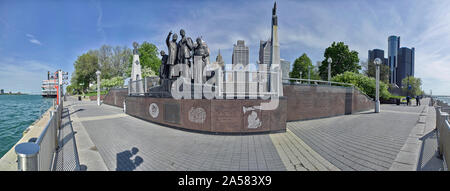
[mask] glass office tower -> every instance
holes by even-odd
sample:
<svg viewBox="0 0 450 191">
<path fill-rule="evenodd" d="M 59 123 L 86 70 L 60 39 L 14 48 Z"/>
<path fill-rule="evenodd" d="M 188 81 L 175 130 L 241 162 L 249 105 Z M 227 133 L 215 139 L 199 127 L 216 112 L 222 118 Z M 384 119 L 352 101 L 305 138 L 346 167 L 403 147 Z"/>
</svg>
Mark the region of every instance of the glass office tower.
<svg viewBox="0 0 450 191">
<path fill-rule="evenodd" d="M 400 44 L 400 36 L 389 36 L 388 39 L 388 59 L 390 70 L 390 75 L 389 80 L 391 84 L 395 84 L 397 81 L 397 69 L 398 57 L 397 57 Z"/>
<path fill-rule="evenodd" d="M 400 87 L 401 87 L 406 84 L 402 84 L 402 80 L 408 76 L 414 77 L 414 53 L 415 49 L 414 48 L 410 49 L 406 47 L 403 47 L 399 49 L 398 54 L 398 65 L 396 74 L 397 76 L 396 84 Z"/>
</svg>

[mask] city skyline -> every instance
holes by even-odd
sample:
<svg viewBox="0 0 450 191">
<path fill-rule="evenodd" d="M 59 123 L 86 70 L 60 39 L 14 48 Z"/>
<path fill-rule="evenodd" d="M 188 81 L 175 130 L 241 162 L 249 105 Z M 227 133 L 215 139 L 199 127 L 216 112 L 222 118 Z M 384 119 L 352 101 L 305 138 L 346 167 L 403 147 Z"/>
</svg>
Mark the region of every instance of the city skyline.
<svg viewBox="0 0 450 191">
<path fill-rule="evenodd" d="M 0 87 L 6 90 L 26 92 L 38 92 L 48 70 L 53 71 L 60 68 L 65 71 L 73 72 L 73 64 L 77 57 L 91 49 L 97 49 L 104 44 L 132 47 L 132 41 L 142 42 L 146 41 L 154 44 L 161 50 L 165 50 L 163 38 L 169 30 L 177 32 L 183 27 L 191 38 L 202 36 L 209 45 L 211 52 L 211 58 L 215 58 L 220 48 L 225 64 L 231 64 L 233 44 L 238 40 L 244 40 L 249 48 L 249 64 L 254 65 L 259 59 L 259 51 L 260 41 L 270 38 L 270 14 L 273 1 L 222 2 L 214 1 L 195 1 L 189 4 L 183 1 L 155 2 L 134 1 L 130 2 L 110 1 L 57 2 L 51 1 L 29 2 L 1 1 L 0 6 L 0 65 L 3 69 L 0 73 Z M 415 76 L 423 79 L 423 91 L 428 92 L 432 89 L 434 94 L 443 94 L 450 95 L 450 90 L 447 85 L 450 80 L 450 66 L 446 63 L 450 61 L 450 57 L 446 54 L 450 49 L 449 27 L 450 15 L 447 11 L 450 6 L 449 2 L 432 1 L 428 2 L 416 1 L 341 1 L 337 2 L 329 1 L 277 1 L 278 10 L 281 57 L 291 63 L 302 54 L 306 53 L 314 63 L 323 60 L 323 52 L 333 41 L 346 43 L 351 50 L 359 51 L 360 61 L 367 60 L 367 50 L 374 48 L 388 49 L 386 38 L 391 35 L 400 36 L 404 39 L 410 39 L 401 46 L 416 47 L 415 64 Z"/>
<path fill-rule="evenodd" d="M 392 35 L 388 37 L 388 58 L 385 58 L 384 50 L 376 48 L 368 51 L 368 62 L 374 62 L 375 58 L 379 58 L 382 60 L 382 64 L 389 66 L 389 83 L 397 85 L 399 87 L 403 87 L 402 80 L 407 77 L 410 76 L 414 77 L 415 53 L 415 47 L 410 48 L 404 47 L 399 44 L 401 44 L 400 40 L 400 36 Z M 368 65 L 369 71 L 372 65 Z"/>
</svg>

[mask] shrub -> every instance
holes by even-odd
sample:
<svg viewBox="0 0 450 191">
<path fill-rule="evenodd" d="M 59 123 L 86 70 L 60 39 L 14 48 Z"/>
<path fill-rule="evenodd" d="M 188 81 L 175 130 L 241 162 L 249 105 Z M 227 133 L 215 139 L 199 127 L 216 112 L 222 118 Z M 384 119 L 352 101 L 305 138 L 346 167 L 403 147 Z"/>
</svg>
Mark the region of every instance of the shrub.
<svg viewBox="0 0 450 191">
<path fill-rule="evenodd" d="M 357 87 L 358 89 L 367 95 L 373 98 L 375 98 L 376 90 L 376 83 L 375 78 L 368 77 L 362 74 L 357 74 L 352 72 L 348 72 L 348 71 L 341 74 L 339 74 L 333 77 L 332 80 L 333 81 L 346 83 L 350 83 Z M 391 95 L 388 91 L 388 85 L 381 81 L 380 82 L 380 98 L 383 99 L 388 99 L 392 96 Z"/>
</svg>

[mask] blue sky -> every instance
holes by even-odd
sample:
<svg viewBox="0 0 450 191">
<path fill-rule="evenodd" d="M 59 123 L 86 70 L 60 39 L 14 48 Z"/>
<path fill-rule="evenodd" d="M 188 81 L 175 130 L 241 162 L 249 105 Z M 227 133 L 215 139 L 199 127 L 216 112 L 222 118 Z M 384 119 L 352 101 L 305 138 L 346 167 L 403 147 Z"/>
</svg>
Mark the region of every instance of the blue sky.
<svg viewBox="0 0 450 191">
<path fill-rule="evenodd" d="M 250 62 L 255 63 L 258 57 L 259 41 L 268 39 L 270 35 L 271 11 L 274 1 L 146 1 L 142 0 L 130 1 L 111 0 L 107 1 L 88 0 L 70 1 L 43 0 L 39 1 L 10 1 L 0 0 L 0 90 L 40 93 L 41 81 L 46 78 L 46 70 L 54 71 L 59 68 L 68 71 L 70 76 L 73 71 L 73 64 L 77 57 L 90 49 L 97 49 L 104 44 L 132 47 L 132 41 L 142 42 L 147 41 L 153 43 L 160 49 L 166 50 L 165 37 L 170 30 L 178 33 L 181 28 L 185 29 L 188 36 L 195 38 L 201 36 L 207 42 L 211 52 L 211 59 L 214 60 L 220 48 L 226 64 L 230 64 L 233 44 L 242 39 L 250 49 Z M 422 78 L 424 89 L 428 94 L 431 88 L 434 94 L 450 94 L 450 1 L 399 0 L 395 1 L 331 0 L 278 0 L 279 34 L 282 58 L 291 62 L 305 52 L 315 62 L 323 60 L 323 51 L 334 41 L 343 41 L 353 50 L 358 51 L 360 60 L 366 60 L 368 50 L 376 48 L 384 49 L 387 58 L 387 39 L 389 35 L 401 36 L 401 46 L 416 47 L 415 76 Z"/>
</svg>

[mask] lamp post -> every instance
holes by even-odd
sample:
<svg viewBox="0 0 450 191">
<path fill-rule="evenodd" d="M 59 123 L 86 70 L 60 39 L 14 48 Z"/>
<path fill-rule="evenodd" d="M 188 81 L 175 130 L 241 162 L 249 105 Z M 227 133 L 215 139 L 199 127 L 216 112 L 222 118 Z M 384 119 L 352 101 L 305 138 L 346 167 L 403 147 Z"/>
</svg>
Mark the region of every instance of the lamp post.
<svg viewBox="0 0 450 191">
<path fill-rule="evenodd" d="M 308 65 L 308 84 L 310 84 L 310 74 L 311 66 Z"/>
<path fill-rule="evenodd" d="M 330 83 L 331 79 L 331 68 L 332 58 L 330 57 L 327 59 L 328 63 L 328 80 Z M 331 86 L 331 83 L 330 84 Z"/>
<path fill-rule="evenodd" d="M 376 58 L 374 61 L 376 68 L 376 98 L 375 103 L 376 101 L 375 106 L 375 113 L 379 113 L 380 112 L 380 108 L 379 93 L 379 80 L 381 59 L 380 58 Z"/>
<path fill-rule="evenodd" d="M 97 105 L 100 106 L 100 76 L 101 72 L 100 71 L 96 71 L 97 79 Z"/>
</svg>

